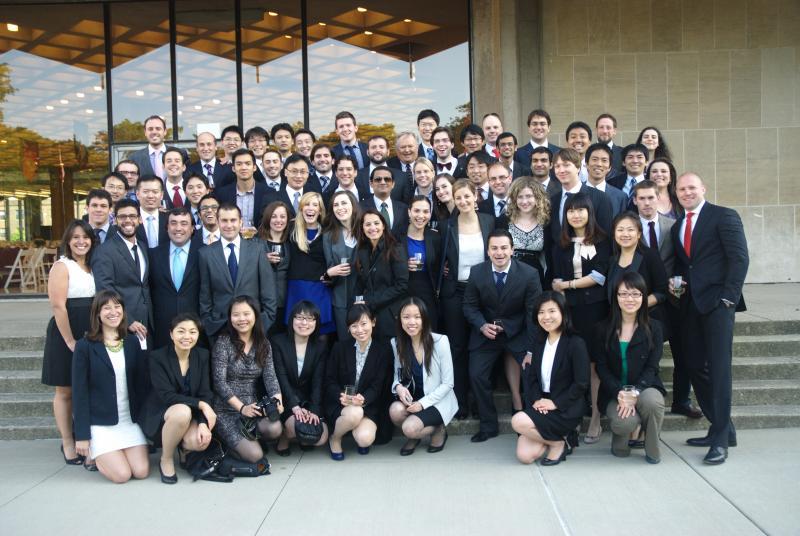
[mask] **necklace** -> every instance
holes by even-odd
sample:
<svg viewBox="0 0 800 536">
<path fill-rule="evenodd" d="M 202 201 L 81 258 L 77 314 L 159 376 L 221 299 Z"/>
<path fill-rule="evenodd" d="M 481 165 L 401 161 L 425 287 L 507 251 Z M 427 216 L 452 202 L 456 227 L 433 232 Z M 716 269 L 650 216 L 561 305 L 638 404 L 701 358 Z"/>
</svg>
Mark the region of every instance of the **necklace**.
<svg viewBox="0 0 800 536">
<path fill-rule="evenodd" d="M 120 351 L 123 347 L 124 340 L 120 340 L 116 343 L 110 344 L 104 341 L 104 344 L 107 349 L 112 352 L 116 352 Z"/>
</svg>

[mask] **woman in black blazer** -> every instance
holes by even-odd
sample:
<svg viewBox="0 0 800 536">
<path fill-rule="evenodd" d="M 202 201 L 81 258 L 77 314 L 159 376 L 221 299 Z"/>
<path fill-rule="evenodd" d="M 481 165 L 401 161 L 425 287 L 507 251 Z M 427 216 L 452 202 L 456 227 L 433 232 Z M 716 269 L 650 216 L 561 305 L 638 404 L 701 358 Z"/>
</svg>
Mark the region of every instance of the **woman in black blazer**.
<svg viewBox="0 0 800 536">
<path fill-rule="evenodd" d="M 327 441 L 328 429 L 324 421 L 321 422 L 322 408 L 322 393 L 327 347 L 319 339 L 320 310 L 314 303 L 307 301 L 299 301 L 293 308 L 289 316 L 288 332 L 275 336 L 272 340 L 272 346 L 276 372 L 284 401 L 284 412 L 280 415 L 284 425 L 284 431 L 277 444 L 276 451 L 281 457 L 290 455 L 289 441 L 296 437 L 295 422 L 322 424 L 322 434 L 315 446 L 321 446 Z"/>
<path fill-rule="evenodd" d="M 95 467 L 107 478 L 116 483 L 124 483 L 132 478 L 143 479 L 149 475 L 149 462 L 145 436 L 138 424 L 141 403 L 145 399 L 148 388 L 148 372 L 146 356 L 136 336 L 127 334 L 127 320 L 122 299 L 116 292 L 105 290 L 96 293 L 90 312 L 90 327 L 85 337 L 77 342 L 72 363 L 74 425 L 77 453 L 87 458 L 85 468 Z M 96 465 L 90 462 L 89 458 L 96 460 Z"/>
<path fill-rule="evenodd" d="M 663 336 L 660 322 L 649 319 L 648 308 L 645 304 L 648 288 L 642 276 L 635 272 L 626 272 L 615 286 L 612 299 L 611 316 L 605 324 L 598 326 L 595 343 L 597 362 L 597 370 L 601 383 L 598 402 L 609 418 L 613 435 L 612 444 L 612 454 L 619 457 L 629 456 L 631 448 L 628 438 L 637 427 L 641 426 L 645 433 L 644 447 L 646 461 L 655 464 L 660 462 L 659 438 L 664 416 L 664 396 L 666 392 L 659 376 L 659 363 L 663 349 Z"/>
<path fill-rule="evenodd" d="M 216 415 L 211 406 L 212 394 L 210 383 L 210 359 L 208 350 L 196 346 L 202 329 L 200 319 L 193 313 L 180 313 L 172 319 L 169 332 L 172 343 L 153 351 L 149 357 L 149 366 L 152 389 L 145 403 L 141 425 L 144 432 L 154 445 L 162 447 L 160 465 L 161 481 L 166 484 L 177 483 L 177 476 L 174 466 L 174 450 L 180 445 L 184 451 L 204 451 L 211 442 L 211 431 L 216 423 Z"/>
<path fill-rule="evenodd" d="M 585 343 L 581 337 L 573 334 L 569 313 L 564 297 L 559 293 L 546 291 L 537 300 L 536 306 L 539 336 L 531 352 L 533 356 L 532 363 L 523 370 L 524 410 L 513 415 L 511 425 L 519 435 L 516 454 L 520 462 L 530 464 L 547 452 L 548 456 L 541 461 L 541 465 L 555 465 L 566 459 L 569 447 L 566 438 L 581 422 L 585 407 L 585 393 L 589 383 L 589 358 Z"/>
<path fill-rule="evenodd" d="M 290 255 L 288 246 L 289 226 L 291 215 L 288 205 L 280 201 L 273 201 L 263 208 L 261 221 L 257 235 L 265 247 L 265 254 L 275 276 L 277 310 L 275 320 L 267 335 L 284 332 L 286 327 L 285 320 L 285 308 L 287 289 L 287 280 L 290 263 Z"/>
<path fill-rule="evenodd" d="M 385 220 L 376 209 L 365 209 L 362 214 L 357 230 L 358 236 L 358 245 L 355 264 L 356 277 L 355 296 L 363 296 L 363 301 L 374 313 L 377 323 L 374 337 L 388 341 L 394 334 L 394 328 L 400 302 L 406 294 L 409 276 L 407 263 L 403 249 L 388 230 Z"/>
<path fill-rule="evenodd" d="M 596 222 L 594 208 L 591 200 L 586 194 L 578 193 L 568 198 L 564 205 L 564 220 L 559 243 L 553 246 L 553 290 L 564 293 L 570 312 L 571 318 L 577 332 L 583 339 L 587 347 L 591 347 L 596 324 L 608 316 L 608 304 L 604 287 L 611 253 L 610 243 Z M 599 381 L 592 358 L 591 394 L 592 416 L 584 441 L 588 444 L 595 443 L 599 438 L 601 432 L 599 408 L 597 406 L 597 394 Z"/>
<path fill-rule="evenodd" d="M 426 196 L 418 195 L 413 198 L 408 209 L 410 223 L 405 240 L 405 251 L 408 262 L 409 277 L 408 296 L 418 297 L 425 303 L 432 331 L 438 331 L 438 297 L 436 291 L 440 267 L 441 241 L 439 233 L 429 227 L 432 212 L 430 202 Z"/>
<path fill-rule="evenodd" d="M 460 408 L 455 418 L 461 420 L 468 416 L 468 398 L 469 380 L 468 369 L 469 357 L 467 349 L 471 328 L 463 314 L 463 297 L 471 266 L 487 260 L 488 237 L 495 226 L 495 218 L 491 215 L 476 212 L 476 188 L 468 179 L 460 179 L 453 184 L 453 195 L 457 210 L 451 218 L 440 225 L 441 238 L 443 245 L 440 293 L 441 308 L 445 332 L 449 337 L 454 370 L 454 389 Z"/>
<path fill-rule="evenodd" d="M 339 461 L 344 459 L 341 442 L 344 435 L 351 431 L 360 455 L 369 454 L 369 448 L 375 440 L 378 422 L 388 410 L 388 397 L 393 359 L 392 351 L 387 341 L 372 336 L 376 324 L 375 315 L 365 304 L 356 304 L 348 311 L 347 320 L 351 336 L 356 340 L 338 341 L 334 347 L 326 366 L 324 404 L 327 421 L 332 427 L 329 445 L 332 460 Z"/>
</svg>

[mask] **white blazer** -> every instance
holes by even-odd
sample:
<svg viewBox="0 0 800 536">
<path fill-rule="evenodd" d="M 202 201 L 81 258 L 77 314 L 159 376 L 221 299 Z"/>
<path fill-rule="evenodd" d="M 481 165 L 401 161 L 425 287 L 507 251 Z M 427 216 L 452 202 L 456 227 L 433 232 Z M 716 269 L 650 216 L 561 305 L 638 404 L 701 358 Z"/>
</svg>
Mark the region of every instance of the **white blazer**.
<svg viewBox="0 0 800 536">
<path fill-rule="evenodd" d="M 433 333 L 434 349 L 429 373 L 423 368 L 423 391 L 425 396 L 418 401 L 425 408 L 433 406 L 439 411 L 446 426 L 455 415 L 458 409 L 458 404 L 453 390 L 454 382 L 452 359 L 448 337 L 445 335 Z M 398 372 L 400 364 L 395 337 L 390 340 L 394 356 L 394 378 L 391 390 L 394 394 L 396 387 L 399 383 Z"/>
</svg>

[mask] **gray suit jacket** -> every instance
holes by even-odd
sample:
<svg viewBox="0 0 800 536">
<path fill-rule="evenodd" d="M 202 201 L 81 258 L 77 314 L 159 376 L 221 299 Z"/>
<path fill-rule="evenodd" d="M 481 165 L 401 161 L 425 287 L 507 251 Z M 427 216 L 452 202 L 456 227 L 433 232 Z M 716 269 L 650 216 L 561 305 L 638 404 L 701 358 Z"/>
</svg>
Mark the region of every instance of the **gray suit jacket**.
<svg viewBox="0 0 800 536">
<path fill-rule="evenodd" d="M 266 258 L 265 251 L 260 241 L 240 240 L 239 269 L 235 286 L 232 281 L 220 240 L 199 250 L 200 287 L 199 304 L 199 312 L 204 328 L 209 336 L 215 336 L 228 321 L 228 308 L 233 298 L 242 295 L 250 296 L 260 304 L 261 308 L 260 312 L 265 331 L 269 330 L 276 318 L 276 293 L 275 276 Z"/>
<path fill-rule="evenodd" d="M 145 145 L 145 147 L 130 154 L 127 158 L 136 163 L 139 168 L 139 175 L 141 176 L 154 174 L 149 154 L 149 145 Z M 178 148 L 184 156 L 184 160 L 188 166 L 189 162 L 188 153 L 183 149 Z M 165 144 L 165 150 L 173 148 Z"/>
<path fill-rule="evenodd" d="M 91 265 L 97 291 L 107 289 L 117 292 L 123 299 L 128 322 L 138 321 L 147 327 L 150 332 L 153 327 L 152 305 L 149 284 L 150 264 L 146 242 L 137 240 L 137 245 L 145 260 L 144 278 L 142 279 L 136 269 L 135 261 L 123 239 L 116 231 L 109 234 L 106 240 L 100 247 L 92 259 Z"/>
<path fill-rule="evenodd" d="M 346 277 L 336 277 L 332 279 L 332 302 L 335 307 L 342 308 L 348 308 L 351 303 L 356 283 L 356 273 L 353 265 L 355 261 L 355 252 L 356 248 L 349 248 L 345 245 L 343 237 L 340 234 L 339 239 L 336 243 L 332 243 L 330 233 L 325 233 L 322 238 L 323 240 L 323 249 L 327 268 L 334 266 L 339 265 L 342 258 L 346 257 L 350 259 L 351 267 L 351 274 Z"/>
<path fill-rule="evenodd" d="M 668 278 L 674 276 L 674 271 L 675 257 L 671 233 L 671 227 L 675 224 L 675 220 L 666 216 L 659 214 L 657 222 L 659 229 L 659 241 L 658 250 Z M 642 231 L 647 234 L 647 228 Z"/>
</svg>

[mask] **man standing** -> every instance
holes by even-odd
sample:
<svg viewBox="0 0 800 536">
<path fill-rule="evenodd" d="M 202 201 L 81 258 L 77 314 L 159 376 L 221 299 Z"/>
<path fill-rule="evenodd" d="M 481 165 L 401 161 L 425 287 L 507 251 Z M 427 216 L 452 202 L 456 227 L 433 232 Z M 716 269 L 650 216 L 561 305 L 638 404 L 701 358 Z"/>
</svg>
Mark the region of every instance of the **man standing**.
<svg viewBox="0 0 800 536">
<path fill-rule="evenodd" d="M 510 170 L 501 162 L 495 162 L 488 167 L 488 182 L 490 190 L 490 194 L 488 198 L 478 204 L 478 211 L 491 215 L 495 220 L 496 228 L 507 229 L 508 225 L 507 207 L 508 201 L 508 192 L 511 186 L 512 179 Z"/>
<path fill-rule="evenodd" d="M 534 149 L 541 146 L 549 149 L 551 156 L 553 156 L 561 149 L 548 141 L 548 137 L 551 127 L 551 118 L 546 110 L 536 109 L 529 113 L 527 122 L 530 138 L 530 142 L 520 147 L 517 151 L 515 156 L 516 160 L 525 165 L 529 164 L 531 160 L 531 155 Z"/>
<path fill-rule="evenodd" d="M 314 191 L 306 186 L 309 176 L 310 163 L 304 156 L 297 154 L 292 154 L 286 160 L 284 164 L 284 173 L 286 177 L 286 182 L 275 196 L 271 194 L 266 204 L 274 200 L 282 201 L 287 204 L 290 210 L 290 218 L 294 218 L 297 213 L 300 198 L 307 192 Z"/>
<path fill-rule="evenodd" d="M 611 165 L 612 155 L 611 151 L 608 146 L 602 143 L 597 143 L 591 145 L 586 152 L 585 160 L 588 168 L 588 175 L 586 185 L 601 191 L 605 193 L 608 197 L 612 207 L 612 218 L 616 216 L 627 209 L 628 205 L 628 197 L 620 190 L 606 183 L 606 179 Z"/>
<path fill-rule="evenodd" d="M 264 180 L 261 184 L 266 184 L 269 188 L 275 192 L 279 191 L 282 182 L 280 173 L 283 165 L 280 152 L 275 149 L 269 148 L 262 154 L 262 167 L 264 174 Z"/>
<path fill-rule="evenodd" d="M 236 177 L 236 183 L 217 189 L 214 196 L 222 203 L 230 203 L 239 207 L 241 219 L 240 224 L 243 228 L 258 228 L 261 220 L 262 211 L 268 202 L 270 189 L 263 183 L 258 183 L 254 181 L 255 163 L 255 157 L 250 150 L 242 148 L 234 152 L 231 156 Z M 268 151 L 265 156 L 272 154 Z"/>
<path fill-rule="evenodd" d="M 466 170 L 467 177 L 476 188 L 476 200 L 478 203 L 490 198 L 490 191 L 488 181 L 488 168 L 495 160 L 484 151 L 479 151 L 469 154 L 466 160 L 467 169 Z"/>
<path fill-rule="evenodd" d="M 499 161 L 511 170 L 511 178 L 515 179 L 522 176 L 531 176 L 531 168 L 527 165 L 515 162 L 514 158 L 517 147 L 517 140 L 515 135 L 510 132 L 504 132 L 497 136 L 497 149 L 499 156 Z"/>
<path fill-rule="evenodd" d="M 314 146 L 311 151 L 311 160 L 313 164 L 314 171 L 310 179 L 310 185 L 314 190 L 326 195 L 335 190 L 337 184 L 334 177 L 332 168 L 333 162 L 332 152 L 329 146 L 320 142 Z"/>
<path fill-rule="evenodd" d="M 102 189 L 108 192 L 111 197 L 111 207 L 113 207 L 117 201 L 125 197 L 127 190 L 127 182 L 126 177 L 116 172 L 111 172 L 103 177 L 101 181 Z"/>
<path fill-rule="evenodd" d="M 487 113 L 482 120 L 482 127 L 485 137 L 485 152 L 496 159 L 499 159 L 499 152 L 497 148 L 497 138 L 503 131 L 502 123 L 500 117 L 497 113 Z"/>
<path fill-rule="evenodd" d="M 585 154 L 591 142 L 592 134 L 590 127 L 585 123 L 581 121 L 576 121 L 569 125 L 566 132 L 567 145 L 578 153 L 581 158 L 581 164 L 579 174 L 580 181 L 585 183 L 588 179 L 588 171 L 586 165 Z"/>
<path fill-rule="evenodd" d="M 367 141 L 368 151 L 369 166 L 358 171 L 356 182 L 359 190 L 371 193 L 373 193 L 370 178 L 374 170 L 378 167 L 386 167 L 389 153 L 388 145 L 388 141 L 383 135 L 374 135 Z M 395 187 L 392 192 L 392 198 L 403 201 L 409 194 L 411 189 L 411 184 L 407 182 L 404 174 L 395 171 L 395 169 L 390 169 L 393 175 L 393 183 Z"/>
<path fill-rule="evenodd" d="M 617 133 L 617 120 L 613 115 L 605 113 L 598 116 L 596 122 L 597 142 L 606 144 L 612 152 L 612 160 L 610 176 L 613 176 L 623 171 L 622 162 L 622 147 L 614 143 L 613 139 Z"/>
<path fill-rule="evenodd" d="M 210 245 L 220 239 L 220 234 L 217 219 L 217 213 L 219 206 L 219 201 L 215 198 L 213 194 L 207 194 L 202 198 L 198 204 L 202 225 L 198 233 L 195 234 L 193 241 L 198 241 L 203 245 Z"/>
<path fill-rule="evenodd" d="M 144 120 L 144 134 L 148 141 L 148 146 L 133 153 L 128 158 L 137 164 L 140 176 L 147 175 L 155 175 L 163 180 L 165 179 L 165 175 L 163 165 L 163 156 L 167 147 L 164 143 L 166 132 L 166 122 L 161 116 L 153 115 Z M 189 158 L 182 149 L 178 149 L 184 153 L 184 157 Z"/>
<path fill-rule="evenodd" d="M 126 179 L 127 187 L 127 193 L 124 197 L 137 201 L 135 193 L 136 186 L 139 176 L 139 167 L 135 162 L 129 159 L 125 159 L 117 163 L 117 164 L 114 168 L 114 172 L 118 173 Z"/>
<path fill-rule="evenodd" d="M 107 191 L 99 189 L 92 189 L 87 193 L 86 202 L 87 214 L 86 218 L 100 244 L 104 243 L 107 238 L 112 225 L 110 219 L 112 203 L 112 199 L 110 195 Z"/>
<path fill-rule="evenodd" d="M 197 264 L 197 256 L 198 244 L 192 241 L 193 223 L 188 207 L 180 207 L 171 210 L 168 214 L 168 224 L 167 229 L 169 240 L 152 249 L 148 253 L 151 262 L 150 285 L 153 307 L 153 330 L 154 348 L 160 348 L 170 342 L 170 323 L 176 314 L 186 312 L 198 313 L 199 274 Z"/>
<path fill-rule="evenodd" d="M 431 138 L 434 130 L 440 126 L 440 116 L 433 109 L 424 109 L 418 113 L 417 122 L 418 130 L 421 141 L 417 150 L 417 156 L 422 156 L 428 158 L 431 162 L 435 162 L 436 157 Z"/>
<path fill-rule="evenodd" d="M 736 310 L 745 311 L 742 289 L 749 264 L 747 244 L 741 219 L 734 210 L 711 204 L 704 199 L 706 190 L 702 178 L 688 171 L 677 178 L 676 185 L 677 197 L 686 214 L 674 224 L 671 230 L 676 260 L 676 273 L 684 278 L 685 294 L 677 297 L 672 278 L 669 289 L 680 301 L 685 349 L 693 386 L 701 409 L 711 423 L 706 437 L 688 439 L 687 444 L 694 446 L 709 447 L 703 463 L 714 465 L 723 464 L 728 455 L 728 446 L 736 446 L 735 430 L 731 418 L 732 380 L 731 374 L 733 334 Z"/>
<path fill-rule="evenodd" d="M 208 337 L 216 337 L 228 320 L 228 309 L 231 301 L 235 296 L 246 295 L 252 297 L 260 304 L 260 316 L 266 334 L 274 321 L 276 313 L 275 284 L 273 272 L 264 254 L 262 245 L 258 241 L 244 240 L 239 235 L 242 222 L 239 208 L 234 204 L 222 203 L 218 210 L 218 220 L 222 238 L 218 241 L 198 251 L 200 276 L 199 305 L 199 313 Z"/>
<path fill-rule="evenodd" d="M 630 198 L 632 195 L 633 187 L 638 183 L 644 180 L 644 174 L 649 154 L 647 147 L 642 144 L 630 144 L 625 147 L 622 152 L 622 157 L 625 170 L 609 179 L 608 183 L 623 191 Z"/>
<path fill-rule="evenodd" d="M 539 146 L 533 149 L 530 160 L 531 168 L 531 174 L 544 189 L 549 197 L 561 193 L 561 186 L 559 182 L 552 177 L 552 161 L 553 155 L 548 148 Z"/>
<path fill-rule="evenodd" d="M 252 151 L 255 156 L 257 168 L 254 173 L 254 179 L 258 182 L 265 182 L 265 176 L 263 168 L 263 156 L 268 147 L 269 139 L 269 134 L 263 127 L 257 126 L 247 130 L 244 136 L 246 147 Z"/>
<path fill-rule="evenodd" d="M 370 183 L 373 190 L 373 195 L 367 197 L 361 204 L 365 209 L 370 208 L 378 210 L 386 221 L 388 227 L 393 235 L 398 239 L 407 233 L 409 224 L 408 205 L 398 200 L 392 199 L 391 194 L 394 186 L 394 182 L 392 170 L 384 165 L 374 169 L 370 178 Z"/>
<path fill-rule="evenodd" d="M 168 240 L 166 227 L 167 223 L 166 214 L 160 210 L 163 198 L 163 181 L 154 175 L 143 175 L 138 178 L 136 193 L 140 210 L 140 219 L 136 230 L 137 238 L 149 248 L 156 248 L 158 244 Z"/>
<path fill-rule="evenodd" d="M 535 269 L 512 258 L 513 252 L 513 240 L 508 230 L 496 229 L 489 234 L 487 252 L 490 259 L 472 267 L 464 294 L 463 307 L 465 317 L 472 327 L 469 343 L 469 370 L 471 389 L 476 400 L 480 421 L 480 431 L 471 437 L 471 442 L 482 442 L 498 435 L 497 414 L 492 397 L 491 374 L 496 360 L 507 353 L 523 363 L 530 365 L 533 332 L 534 300 L 543 291 Z"/>
<path fill-rule="evenodd" d="M 149 275 L 150 269 L 146 242 L 137 238 L 137 229 L 140 221 L 139 208 L 137 202 L 127 199 L 121 199 L 115 207 L 116 231 L 109 236 L 93 257 L 91 262 L 96 290 L 113 290 L 121 296 L 125 304 L 125 309 L 129 324 L 128 330 L 145 340 L 152 325 L 152 307 L 149 286 Z M 154 180 L 160 183 L 160 179 L 151 175 Z"/>
<path fill-rule="evenodd" d="M 412 171 L 414 162 L 418 157 L 418 149 L 417 136 L 408 130 L 397 135 L 396 140 L 396 156 L 392 157 L 387 160 L 387 165 L 396 171 L 395 176 L 395 190 L 398 194 L 393 197 L 406 203 L 410 202 L 414 185 L 414 179 Z M 406 190 L 398 187 L 401 182 L 401 174 L 402 176 L 402 181 L 407 185 Z"/>
<path fill-rule="evenodd" d="M 459 166 L 459 161 L 452 153 L 454 145 L 452 135 L 447 127 L 437 127 L 433 132 L 431 138 L 435 154 L 434 166 L 437 174 L 442 173 L 449 173 L 455 178 L 462 178 L 466 176 L 466 170 Z"/>
<path fill-rule="evenodd" d="M 274 143 L 280 154 L 282 164 L 290 154 L 291 156 L 294 143 L 294 129 L 287 123 L 279 123 L 273 126 L 270 133 Z"/>
<path fill-rule="evenodd" d="M 187 175 L 197 174 L 205 176 L 209 186 L 212 190 L 218 186 L 223 172 L 221 161 L 216 156 L 217 144 L 216 139 L 212 133 L 208 132 L 202 132 L 197 136 L 196 145 L 196 151 L 200 160 L 189 165 L 187 171 Z"/>
<path fill-rule="evenodd" d="M 311 156 L 311 152 L 317 140 L 313 132 L 302 127 L 295 132 L 294 140 L 295 152 L 304 156 L 310 160 L 314 160 Z"/>
<path fill-rule="evenodd" d="M 335 128 L 341 142 L 333 147 L 333 154 L 336 159 L 343 154 L 347 154 L 353 157 L 357 165 L 357 170 L 364 168 L 368 161 L 367 148 L 366 144 L 357 140 L 358 127 L 354 115 L 348 111 L 341 111 L 335 117 Z"/>
<path fill-rule="evenodd" d="M 164 203 L 168 209 L 183 207 L 186 203 L 186 194 L 183 187 L 183 179 L 186 168 L 182 153 L 177 148 L 168 148 L 163 155 L 163 164 L 166 176 L 165 190 L 164 195 Z"/>
</svg>

